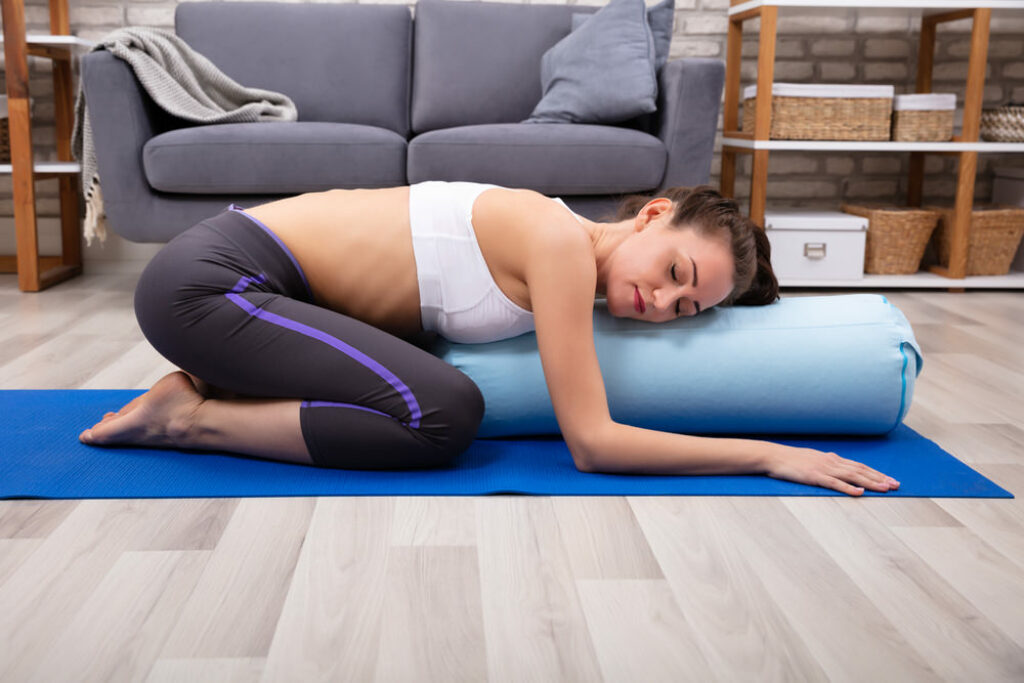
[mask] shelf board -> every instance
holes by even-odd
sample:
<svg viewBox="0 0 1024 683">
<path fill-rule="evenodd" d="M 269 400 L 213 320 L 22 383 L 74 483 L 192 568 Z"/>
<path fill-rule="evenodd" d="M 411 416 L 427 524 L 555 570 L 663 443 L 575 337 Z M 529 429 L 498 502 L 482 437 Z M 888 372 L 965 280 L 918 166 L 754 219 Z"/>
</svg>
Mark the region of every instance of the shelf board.
<svg viewBox="0 0 1024 683">
<path fill-rule="evenodd" d="M 786 278 L 780 278 L 780 286 L 784 288 L 819 288 L 852 289 L 889 288 L 924 289 L 1005 289 L 1024 290 L 1024 272 L 1014 272 L 1001 276 L 970 276 L 963 279 L 953 279 L 927 272 L 921 272 L 910 275 L 866 275 L 861 280 L 797 280 Z"/>
<path fill-rule="evenodd" d="M 58 48 L 75 48 L 90 49 L 95 46 L 95 43 L 72 35 L 57 35 L 35 34 L 28 34 L 26 37 L 26 44 L 33 46 L 38 46 Z M 0 44 L 4 41 L 0 36 Z"/>
<path fill-rule="evenodd" d="M 729 15 L 737 14 L 764 6 L 813 8 L 865 8 L 943 10 L 986 8 L 997 9 L 1024 9 L 1024 0 L 871 0 L 752 0 L 729 7 Z"/>
<path fill-rule="evenodd" d="M 34 172 L 38 174 L 45 173 L 70 174 L 81 173 L 81 164 L 77 162 L 36 162 L 33 167 Z M 7 175 L 13 172 L 12 164 L 0 164 L 0 175 Z"/>
<path fill-rule="evenodd" d="M 722 145 L 737 148 L 763 150 L 836 151 L 865 152 L 879 151 L 898 152 L 951 152 L 974 151 L 981 153 L 1024 153 L 1024 142 L 911 142 L 889 141 L 840 141 L 818 140 L 753 140 L 723 136 Z"/>
</svg>

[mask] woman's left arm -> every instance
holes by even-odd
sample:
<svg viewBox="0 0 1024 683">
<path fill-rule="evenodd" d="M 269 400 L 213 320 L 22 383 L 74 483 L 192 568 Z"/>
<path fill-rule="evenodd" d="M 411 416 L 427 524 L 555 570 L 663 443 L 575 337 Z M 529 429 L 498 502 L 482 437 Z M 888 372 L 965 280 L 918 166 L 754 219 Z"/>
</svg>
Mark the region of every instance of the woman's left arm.
<svg viewBox="0 0 1024 683">
<path fill-rule="evenodd" d="M 532 218 L 544 222 L 548 229 L 536 233 L 527 247 L 525 272 L 535 319 L 538 347 L 555 415 L 578 470 L 589 472 L 665 474 L 766 474 L 773 477 L 831 488 L 852 495 L 860 495 L 865 488 L 882 491 L 892 488 L 886 476 L 862 464 L 808 449 L 795 448 L 765 441 L 731 438 L 710 438 L 648 430 L 612 421 L 593 337 L 593 305 L 597 276 L 593 253 L 588 236 L 572 226 L 559 224 L 566 218 L 565 211 L 548 212 L 546 204 L 532 204 Z"/>
</svg>

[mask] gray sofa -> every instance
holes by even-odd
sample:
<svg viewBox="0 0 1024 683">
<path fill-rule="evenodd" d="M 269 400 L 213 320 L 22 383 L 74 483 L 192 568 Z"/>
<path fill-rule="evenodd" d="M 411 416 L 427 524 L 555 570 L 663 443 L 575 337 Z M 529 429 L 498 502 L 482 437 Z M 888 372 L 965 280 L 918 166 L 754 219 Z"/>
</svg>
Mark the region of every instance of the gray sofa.
<svg viewBox="0 0 1024 683">
<path fill-rule="evenodd" d="M 241 84 L 284 92 L 297 103 L 299 122 L 195 126 L 168 116 L 153 103 L 124 62 L 101 50 L 83 59 L 82 75 L 108 221 L 113 231 L 135 242 L 163 242 L 233 202 L 249 207 L 283 196 L 332 188 L 386 187 L 432 180 L 467 180 L 530 189 L 565 199 L 573 209 L 592 218 L 608 211 L 621 194 L 708 181 L 725 69 L 717 60 L 686 59 L 669 62 L 659 74 L 658 113 L 616 126 L 571 124 L 522 124 L 541 98 L 540 61 L 544 52 L 569 33 L 573 12 L 593 12 L 593 7 L 422 0 L 413 10 L 401 5 L 245 3 L 182 3 L 176 9 L 176 33 Z"/>
</svg>

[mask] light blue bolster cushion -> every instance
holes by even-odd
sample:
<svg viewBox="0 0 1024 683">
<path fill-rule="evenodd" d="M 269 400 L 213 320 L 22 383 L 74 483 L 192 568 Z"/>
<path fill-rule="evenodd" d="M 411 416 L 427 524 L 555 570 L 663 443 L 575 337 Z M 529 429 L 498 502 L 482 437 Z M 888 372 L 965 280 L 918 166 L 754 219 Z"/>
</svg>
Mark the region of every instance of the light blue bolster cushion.
<svg viewBox="0 0 1024 683">
<path fill-rule="evenodd" d="M 613 420 L 620 423 L 672 432 L 715 434 L 883 434 L 899 426 L 909 407 L 923 358 L 910 326 L 903 314 L 879 294 L 785 298 L 769 306 L 712 309 L 695 317 L 657 324 L 611 317 L 600 304 L 594 314 L 594 338 Z M 480 387 L 486 406 L 478 437 L 559 433 L 533 333 L 488 344 L 457 344 L 439 340 L 431 351 L 469 376 Z"/>
</svg>

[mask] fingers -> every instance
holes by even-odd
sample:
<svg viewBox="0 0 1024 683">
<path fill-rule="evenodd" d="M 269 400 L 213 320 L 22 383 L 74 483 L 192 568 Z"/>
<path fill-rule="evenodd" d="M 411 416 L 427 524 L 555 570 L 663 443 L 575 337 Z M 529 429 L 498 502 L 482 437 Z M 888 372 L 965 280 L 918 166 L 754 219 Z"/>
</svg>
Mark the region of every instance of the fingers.
<svg viewBox="0 0 1024 683">
<path fill-rule="evenodd" d="M 862 463 L 837 457 L 835 469 L 827 474 L 858 487 L 880 492 L 885 492 L 899 488 L 900 482 Z"/>
<path fill-rule="evenodd" d="M 864 492 L 864 488 L 852 485 L 836 477 L 826 476 L 820 486 L 833 489 L 845 494 L 856 497 L 861 496 Z"/>
</svg>

